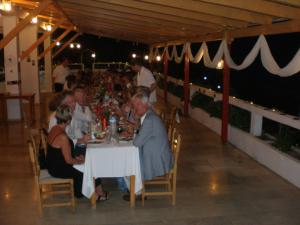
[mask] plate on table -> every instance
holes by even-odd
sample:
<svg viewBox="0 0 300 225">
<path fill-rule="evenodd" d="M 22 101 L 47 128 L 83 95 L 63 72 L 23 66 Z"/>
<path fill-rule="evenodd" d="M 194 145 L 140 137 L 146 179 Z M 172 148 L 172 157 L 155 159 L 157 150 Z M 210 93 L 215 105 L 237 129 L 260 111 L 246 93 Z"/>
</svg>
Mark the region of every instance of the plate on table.
<svg viewBox="0 0 300 225">
<path fill-rule="evenodd" d="M 92 139 L 94 140 L 90 140 L 89 139 L 88 144 L 99 144 L 104 143 L 104 139 Z"/>
</svg>

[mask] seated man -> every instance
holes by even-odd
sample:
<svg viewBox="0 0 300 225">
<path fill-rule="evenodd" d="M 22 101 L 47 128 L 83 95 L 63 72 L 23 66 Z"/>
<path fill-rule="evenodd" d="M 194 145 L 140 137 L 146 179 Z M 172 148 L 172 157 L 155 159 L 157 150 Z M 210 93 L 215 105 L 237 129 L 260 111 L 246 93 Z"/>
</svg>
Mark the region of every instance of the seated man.
<svg viewBox="0 0 300 225">
<path fill-rule="evenodd" d="M 135 115 L 139 116 L 141 121 L 141 125 L 133 141 L 134 145 L 139 148 L 139 152 L 141 167 L 141 172 L 142 180 L 150 180 L 157 176 L 161 176 L 165 174 L 171 170 L 173 165 L 173 158 L 168 139 L 167 133 L 163 123 L 159 117 L 159 116 L 154 113 L 149 102 L 149 90 L 142 89 L 133 96 L 132 101 L 135 112 Z M 124 200 L 128 200 L 130 198 L 123 196 Z"/>
</svg>

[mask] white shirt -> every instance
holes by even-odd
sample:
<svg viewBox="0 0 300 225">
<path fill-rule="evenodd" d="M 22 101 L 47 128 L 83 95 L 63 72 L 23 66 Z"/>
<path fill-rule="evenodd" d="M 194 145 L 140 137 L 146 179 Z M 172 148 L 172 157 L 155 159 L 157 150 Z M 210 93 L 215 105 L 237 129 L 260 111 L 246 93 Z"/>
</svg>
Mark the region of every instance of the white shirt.
<svg viewBox="0 0 300 225">
<path fill-rule="evenodd" d="M 141 124 L 142 125 L 147 113 L 146 113 L 140 118 Z"/>
<path fill-rule="evenodd" d="M 89 131 L 89 124 L 92 120 L 92 116 L 93 116 L 91 111 L 88 106 L 84 106 L 84 113 L 82 106 L 80 106 L 77 102 L 73 113 L 71 125 L 73 133 L 73 136 L 78 139 L 83 137 L 84 133 L 88 133 Z"/>
<path fill-rule="evenodd" d="M 63 65 L 58 65 L 53 71 L 53 75 L 52 75 L 54 78 L 54 83 L 57 83 L 64 84 L 67 76 L 70 74 L 70 71 L 68 67 L 64 67 Z"/>
<path fill-rule="evenodd" d="M 155 84 L 156 82 L 153 75 L 151 71 L 146 68 L 142 66 L 140 71 L 137 76 L 137 86 L 145 86 L 150 88 L 152 84 Z M 155 90 L 151 92 L 149 100 L 151 103 L 155 103 L 157 101 L 156 94 L 156 90 Z"/>
</svg>

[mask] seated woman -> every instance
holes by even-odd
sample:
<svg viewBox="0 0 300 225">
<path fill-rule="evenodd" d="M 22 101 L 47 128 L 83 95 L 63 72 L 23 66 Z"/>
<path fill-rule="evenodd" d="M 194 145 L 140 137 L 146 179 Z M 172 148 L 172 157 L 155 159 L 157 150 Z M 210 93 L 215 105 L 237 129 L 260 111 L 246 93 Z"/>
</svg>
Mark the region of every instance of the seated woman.
<svg viewBox="0 0 300 225">
<path fill-rule="evenodd" d="M 74 193 L 77 198 L 79 198 L 83 196 L 81 192 L 82 188 L 83 174 L 71 166 L 74 164 L 80 164 L 84 163 L 84 156 L 82 155 L 72 158 L 71 152 L 74 147 L 72 140 L 68 137 L 65 131 L 66 126 L 71 122 L 72 118 L 72 110 L 70 106 L 65 105 L 61 105 L 57 108 L 56 113 L 57 125 L 53 126 L 48 135 L 48 148 L 46 160 L 47 168 L 49 172 L 53 177 L 62 178 L 73 178 L 74 182 Z M 100 201 L 108 200 L 109 193 L 102 190 L 101 179 L 97 178 L 95 182 L 96 186 L 95 191 L 98 197 L 96 198 Z"/>
</svg>

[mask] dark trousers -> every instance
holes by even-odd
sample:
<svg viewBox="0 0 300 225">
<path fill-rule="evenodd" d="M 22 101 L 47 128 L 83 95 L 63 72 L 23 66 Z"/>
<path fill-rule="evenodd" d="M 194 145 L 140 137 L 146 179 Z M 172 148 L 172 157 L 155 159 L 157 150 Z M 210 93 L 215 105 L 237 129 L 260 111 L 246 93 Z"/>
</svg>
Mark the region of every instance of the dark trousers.
<svg viewBox="0 0 300 225">
<path fill-rule="evenodd" d="M 64 84 L 58 83 L 54 83 L 54 90 L 57 94 L 57 92 L 62 92 L 63 90 L 63 88 Z"/>
<path fill-rule="evenodd" d="M 71 166 L 64 168 L 64 170 L 63 171 L 59 171 L 59 174 L 53 174 L 49 171 L 50 174 L 55 177 L 62 178 L 72 178 L 74 182 L 74 196 L 78 198 L 83 197 L 82 192 L 83 173 L 79 171 Z M 101 185 L 102 181 L 101 178 L 96 178 L 95 181 L 95 186 Z"/>
</svg>

